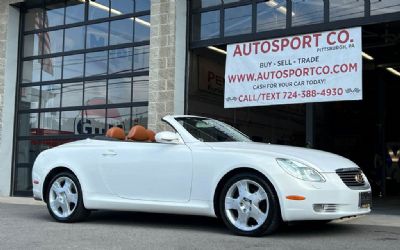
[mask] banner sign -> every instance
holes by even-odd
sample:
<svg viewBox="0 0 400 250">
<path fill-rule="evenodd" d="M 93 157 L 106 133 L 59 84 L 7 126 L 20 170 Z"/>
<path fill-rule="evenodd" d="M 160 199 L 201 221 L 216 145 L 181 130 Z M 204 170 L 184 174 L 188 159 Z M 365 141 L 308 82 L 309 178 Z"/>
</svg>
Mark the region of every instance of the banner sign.
<svg viewBox="0 0 400 250">
<path fill-rule="evenodd" d="M 266 40 L 227 45 L 227 57 L 225 73 L 225 86 L 224 107 L 229 108 L 270 105 L 350 100 L 362 100 L 362 58 L 361 27 L 346 29 Z"/>
</svg>

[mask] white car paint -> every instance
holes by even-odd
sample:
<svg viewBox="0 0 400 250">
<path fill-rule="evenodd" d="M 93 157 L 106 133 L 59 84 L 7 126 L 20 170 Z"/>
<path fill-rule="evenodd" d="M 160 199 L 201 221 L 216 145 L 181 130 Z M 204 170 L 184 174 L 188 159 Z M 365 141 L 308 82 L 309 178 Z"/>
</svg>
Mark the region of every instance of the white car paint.
<svg viewBox="0 0 400 250">
<path fill-rule="evenodd" d="M 81 185 L 84 204 L 87 209 L 102 209 L 136 211 L 202 215 L 215 217 L 214 196 L 218 184 L 225 175 L 231 171 L 240 168 L 252 169 L 261 173 L 271 182 L 278 195 L 283 221 L 306 220 L 327 220 L 370 213 L 370 208 L 358 208 L 359 192 L 371 192 L 367 178 L 364 176 L 366 183 L 362 189 L 349 189 L 334 171 L 340 168 L 358 168 L 358 166 L 349 160 L 337 155 L 317 150 L 250 142 L 201 142 L 191 135 L 175 118 L 188 116 L 167 116 L 163 119 L 176 130 L 181 140 L 176 143 L 151 143 L 96 140 L 88 139 L 65 144 L 42 152 L 35 161 L 32 175 L 33 183 L 33 192 L 35 199 L 43 199 L 44 185 L 45 179 L 54 168 L 63 167 L 70 169 L 77 177 Z M 298 179 L 285 172 L 277 163 L 276 158 L 286 158 L 299 161 L 318 170 L 325 177 L 326 182 L 311 182 Z M 336 208 L 335 212 L 316 212 L 313 208 L 313 204 L 334 204 Z M 304 200 L 287 200 L 288 195 L 300 195 L 307 198 Z"/>
</svg>

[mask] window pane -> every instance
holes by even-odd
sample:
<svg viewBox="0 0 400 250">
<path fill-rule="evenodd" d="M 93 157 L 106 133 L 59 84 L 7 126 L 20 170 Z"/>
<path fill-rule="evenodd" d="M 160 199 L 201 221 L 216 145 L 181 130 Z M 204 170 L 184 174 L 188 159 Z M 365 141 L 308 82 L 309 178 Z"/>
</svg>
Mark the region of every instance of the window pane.
<svg viewBox="0 0 400 250">
<path fill-rule="evenodd" d="M 138 77 L 134 77 L 133 79 L 132 94 L 133 98 L 133 102 L 143 102 L 148 101 L 148 81 L 149 77 L 147 76 L 140 76 Z"/>
<path fill-rule="evenodd" d="M 77 54 L 79 55 L 66 56 L 64 57 L 63 70 L 63 79 L 78 78 L 83 77 L 84 63 L 84 55 L 82 54 Z"/>
<path fill-rule="evenodd" d="M 43 85 L 41 89 L 41 108 L 59 108 L 60 106 L 61 86 L 60 84 L 55 84 L 51 85 Z"/>
<path fill-rule="evenodd" d="M 203 40 L 212 38 L 216 38 L 220 36 L 220 12 L 219 10 L 217 11 L 212 11 L 194 15 L 193 20 L 194 40 Z"/>
<path fill-rule="evenodd" d="M 150 0 L 136 0 L 136 7 L 135 11 L 137 12 L 142 11 L 146 11 L 150 10 Z"/>
<path fill-rule="evenodd" d="M 41 55 L 42 51 L 42 47 L 41 49 L 42 44 L 40 41 L 40 40 L 42 37 L 43 33 L 36 33 L 38 34 L 25 35 L 24 38 L 24 55 L 25 57 Z"/>
<path fill-rule="evenodd" d="M 274 1 L 268 1 L 257 4 L 257 32 L 278 29 L 286 29 L 286 0 L 276 0 Z"/>
<path fill-rule="evenodd" d="M 128 18 L 129 19 L 125 19 L 114 21 L 113 20 L 110 24 L 110 45 L 113 45 L 125 43 L 131 43 L 133 39 L 133 23 L 134 21 L 132 19 Z"/>
<path fill-rule="evenodd" d="M 63 107 L 78 106 L 82 106 L 83 104 L 83 83 L 81 82 L 77 82 L 75 83 L 64 83 L 62 86 L 62 102 L 61 106 Z"/>
<path fill-rule="evenodd" d="M 102 52 L 98 52 L 90 53 L 86 54 L 86 64 L 85 71 L 86 69 L 85 76 L 103 75 L 107 73 L 107 51 L 100 51 Z"/>
<path fill-rule="evenodd" d="M 81 121 L 82 117 L 82 112 L 81 110 L 78 110 L 74 111 L 65 111 L 61 112 L 61 132 L 59 133 L 66 134 L 77 134 L 79 123 Z"/>
<path fill-rule="evenodd" d="M 107 103 L 106 100 L 106 80 L 98 80 L 100 81 L 95 81 L 85 82 L 84 87 L 85 91 L 84 92 L 84 105 L 90 106 L 91 105 L 103 105 Z"/>
<path fill-rule="evenodd" d="M 41 113 L 40 116 L 40 131 L 38 134 L 46 135 L 59 134 L 59 113 L 58 111 L 56 112 L 49 112 Z"/>
<path fill-rule="evenodd" d="M 145 41 L 150 40 L 150 16 L 143 16 L 135 18 L 135 42 Z"/>
<path fill-rule="evenodd" d="M 102 23 L 98 24 L 95 24 L 87 26 L 87 43 L 86 47 L 89 48 L 93 48 L 107 46 L 108 44 L 108 23 Z"/>
<path fill-rule="evenodd" d="M 40 86 L 35 86 L 31 87 L 24 87 L 20 89 L 20 94 L 19 109 L 23 110 L 30 109 L 37 109 L 39 105 L 39 98 L 40 90 Z"/>
<path fill-rule="evenodd" d="M 131 126 L 138 125 L 138 124 L 143 126 L 146 127 L 147 127 L 148 121 L 148 107 L 133 107 L 132 110 L 132 122 Z"/>
<path fill-rule="evenodd" d="M 251 5 L 247 5 L 245 6 L 225 9 L 224 26 L 225 36 L 229 36 L 234 35 L 249 33 L 251 32 L 252 18 L 252 7 Z"/>
<path fill-rule="evenodd" d="M 111 15 L 114 16 L 132 13 L 134 12 L 134 4 L 135 0 L 112 0 L 111 3 Z"/>
<path fill-rule="evenodd" d="M 46 32 L 44 33 L 43 50 L 43 54 L 50 54 L 55 53 L 62 52 L 63 46 L 63 30 L 58 30 L 54 31 Z"/>
<path fill-rule="evenodd" d="M 64 51 L 70 51 L 75 50 L 84 49 L 85 35 L 85 28 L 86 27 L 82 26 L 81 27 L 77 27 L 73 28 L 65 29 L 65 38 Z"/>
<path fill-rule="evenodd" d="M 23 64 L 23 70 L 22 83 L 27 83 L 36 82 L 40 81 L 41 69 L 41 59 L 37 59 L 37 60 L 24 61 Z"/>
<path fill-rule="evenodd" d="M 364 15 L 364 1 L 360 1 L 338 0 L 331 0 L 329 1 L 330 21 L 334 21 L 346 19 L 359 17 L 363 17 Z"/>
<path fill-rule="evenodd" d="M 18 135 L 21 136 L 27 136 L 36 135 L 36 134 L 38 127 L 38 113 L 25 113 L 19 115 L 19 130 Z"/>
<path fill-rule="evenodd" d="M 36 9 L 29 9 L 25 15 L 25 26 L 24 24 L 25 31 L 29 31 L 42 28 L 43 26 L 43 10 L 38 8 Z"/>
<path fill-rule="evenodd" d="M 324 1 L 322 0 L 308 1 L 304 1 L 294 0 L 292 4 L 292 10 L 294 14 L 293 16 L 292 14 L 292 26 L 296 26 L 312 24 L 319 23 L 323 22 L 324 17 L 323 13 L 324 7 Z"/>
<path fill-rule="evenodd" d="M 125 49 L 110 50 L 109 53 L 109 69 L 108 73 L 110 74 L 119 73 L 128 73 L 132 72 L 132 48 L 123 48 Z"/>
<path fill-rule="evenodd" d="M 371 15 L 377 15 L 391 13 L 396 12 L 400 12 L 400 5 L 399 0 L 371 0 Z"/>
<path fill-rule="evenodd" d="M 79 22 L 83 22 L 84 20 L 85 3 L 80 2 L 82 1 L 77 0 L 73 0 L 71 1 L 67 1 L 66 12 L 66 18 L 65 23 L 68 24 Z"/>
<path fill-rule="evenodd" d="M 130 129 L 131 113 L 131 109 L 130 107 L 128 108 L 117 108 L 107 109 L 107 129 L 113 127 L 119 127 L 123 128 L 126 133 L 128 133 Z"/>
<path fill-rule="evenodd" d="M 88 1 L 89 3 L 89 15 L 88 19 L 90 20 L 109 17 L 109 9 L 110 5 L 109 4 L 109 0 L 98 0 L 94 2 L 92 1 Z"/>
<path fill-rule="evenodd" d="M 62 57 L 56 57 L 54 58 L 48 58 L 42 59 L 43 64 L 42 71 L 42 81 L 46 81 L 57 80 L 61 78 L 61 73 Z"/>
<path fill-rule="evenodd" d="M 99 135 L 103 135 L 106 133 L 105 124 L 106 110 L 104 109 L 93 109 L 91 110 L 87 110 L 83 111 L 83 122 L 82 130 L 79 132 L 83 134 Z"/>
<path fill-rule="evenodd" d="M 126 103 L 131 102 L 131 78 L 119 78 L 117 79 L 110 79 L 108 82 L 108 102 L 109 104 L 122 103 Z"/>
<path fill-rule="evenodd" d="M 64 23 L 64 13 L 65 9 L 64 7 L 64 3 L 56 3 L 58 4 L 54 4 L 48 5 L 46 6 L 45 17 L 45 23 L 44 27 L 51 27 L 61 25 L 65 24 Z"/>
<path fill-rule="evenodd" d="M 204 8 L 213 6 L 220 5 L 222 4 L 222 0 L 196 0 L 192 1 L 192 8 Z"/>
<path fill-rule="evenodd" d="M 149 69 L 149 46 L 141 46 L 139 47 L 135 47 L 134 50 L 134 70 L 135 72 L 144 71 L 148 71 Z"/>
</svg>

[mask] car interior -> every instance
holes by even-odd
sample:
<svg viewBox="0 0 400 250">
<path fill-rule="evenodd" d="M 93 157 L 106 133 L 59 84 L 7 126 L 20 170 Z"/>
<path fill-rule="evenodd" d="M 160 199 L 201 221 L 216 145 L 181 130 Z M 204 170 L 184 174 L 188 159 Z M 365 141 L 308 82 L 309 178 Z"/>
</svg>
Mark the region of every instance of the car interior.
<svg viewBox="0 0 400 250">
<path fill-rule="evenodd" d="M 130 130 L 127 136 L 125 133 L 123 129 L 119 127 L 112 127 L 108 129 L 105 136 L 98 136 L 93 139 L 103 140 L 124 141 L 145 142 L 156 142 L 155 137 L 155 132 L 140 125 L 134 125 Z"/>
</svg>

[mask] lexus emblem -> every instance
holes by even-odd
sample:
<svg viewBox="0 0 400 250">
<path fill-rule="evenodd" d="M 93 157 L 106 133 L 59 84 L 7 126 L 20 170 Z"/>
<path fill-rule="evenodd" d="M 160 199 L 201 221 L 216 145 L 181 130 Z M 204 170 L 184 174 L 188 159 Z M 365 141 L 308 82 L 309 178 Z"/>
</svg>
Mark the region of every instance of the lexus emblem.
<svg viewBox="0 0 400 250">
<path fill-rule="evenodd" d="M 363 177 L 361 173 L 357 173 L 359 174 L 356 174 L 354 178 L 357 183 L 363 183 Z"/>
</svg>

